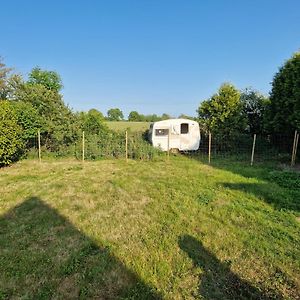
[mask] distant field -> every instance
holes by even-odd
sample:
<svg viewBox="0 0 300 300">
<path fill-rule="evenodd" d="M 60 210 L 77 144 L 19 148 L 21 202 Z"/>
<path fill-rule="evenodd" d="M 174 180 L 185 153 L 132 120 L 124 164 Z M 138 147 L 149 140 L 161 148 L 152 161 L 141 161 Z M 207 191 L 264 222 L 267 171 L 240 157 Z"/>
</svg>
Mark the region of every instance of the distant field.
<svg viewBox="0 0 300 300">
<path fill-rule="evenodd" d="M 74 160 L 50 160 L 39 163 L 33 160 L 25 160 L 0 170 L 0 299 L 300 299 L 300 221 L 300 195 L 298 174 L 233 162 L 208 164 L 181 156 L 171 156 L 169 162 L 163 159 L 149 162 L 139 161 L 109 160 L 82 163 Z"/>
<path fill-rule="evenodd" d="M 146 131 L 148 128 L 149 130 L 150 123 L 148 122 L 136 122 L 118 121 L 119 122 L 113 121 L 107 121 L 106 123 L 110 129 L 118 131 L 129 129 L 132 131 Z"/>
</svg>

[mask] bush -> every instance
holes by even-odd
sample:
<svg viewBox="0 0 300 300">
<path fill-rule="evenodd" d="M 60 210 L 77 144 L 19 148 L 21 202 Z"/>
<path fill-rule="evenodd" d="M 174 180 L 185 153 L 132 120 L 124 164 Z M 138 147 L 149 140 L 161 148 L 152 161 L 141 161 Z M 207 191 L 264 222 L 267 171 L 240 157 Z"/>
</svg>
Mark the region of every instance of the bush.
<svg viewBox="0 0 300 300">
<path fill-rule="evenodd" d="M 22 154 L 24 149 L 24 144 L 22 138 L 22 128 L 18 125 L 16 113 L 10 103 L 7 101 L 2 100 L 0 103 L 0 166 L 8 165 L 19 158 Z"/>
<path fill-rule="evenodd" d="M 107 158 L 125 158 L 125 132 L 116 132 L 108 130 L 109 131 L 104 131 L 98 134 L 91 134 L 85 131 L 85 158 L 89 160 L 95 160 Z M 149 160 L 161 154 L 161 151 L 152 147 L 144 138 L 143 133 L 136 133 L 128 132 L 128 156 L 130 159 Z M 75 146 L 75 155 L 77 159 L 81 159 L 82 155 L 82 141 L 80 136 Z"/>
<path fill-rule="evenodd" d="M 275 182 L 280 186 L 286 188 L 293 190 L 300 190 L 300 177 L 298 173 L 294 172 L 290 172 L 284 171 L 286 172 L 278 171 L 274 171 L 270 173 L 269 176 L 270 181 Z"/>
<path fill-rule="evenodd" d="M 43 122 L 39 115 L 38 114 L 37 110 L 33 107 L 31 103 L 27 103 L 22 101 L 13 101 L 12 104 L 15 111 L 18 124 L 20 125 L 23 131 L 22 136 L 24 143 L 28 143 L 31 140 L 36 138 L 38 130 L 41 129 Z"/>
</svg>

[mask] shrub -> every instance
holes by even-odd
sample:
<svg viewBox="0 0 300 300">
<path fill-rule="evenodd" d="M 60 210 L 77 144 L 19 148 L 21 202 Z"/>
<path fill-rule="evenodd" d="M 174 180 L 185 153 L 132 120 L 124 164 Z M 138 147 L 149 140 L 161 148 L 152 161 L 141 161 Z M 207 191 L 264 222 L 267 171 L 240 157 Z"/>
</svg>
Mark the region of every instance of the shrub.
<svg viewBox="0 0 300 300">
<path fill-rule="evenodd" d="M 271 173 L 270 171 L 269 177 L 270 181 L 275 182 L 280 186 L 286 188 L 293 190 L 300 190 L 300 177 L 298 173 L 296 172 L 290 172 L 284 171 L 286 172 L 278 171 L 272 171 Z"/>
<path fill-rule="evenodd" d="M 7 165 L 16 160 L 22 155 L 24 146 L 22 138 L 22 128 L 18 125 L 16 113 L 11 105 L 8 101 L 2 100 L 0 103 L 0 166 Z"/>
<path fill-rule="evenodd" d="M 27 103 L 22 101 L 14 101 L 12 104 L 15 111 L 18 124 L 20 125 L 23 131 L 22 136 L 24 143 L 28 142 L 31 138 L 32 139 L 36 138 L 38 130 L 41 129 L 43 122 L 39 115 L 38 114 L 37 110 L 33 107 L 31 103 Z"/>
</svg>

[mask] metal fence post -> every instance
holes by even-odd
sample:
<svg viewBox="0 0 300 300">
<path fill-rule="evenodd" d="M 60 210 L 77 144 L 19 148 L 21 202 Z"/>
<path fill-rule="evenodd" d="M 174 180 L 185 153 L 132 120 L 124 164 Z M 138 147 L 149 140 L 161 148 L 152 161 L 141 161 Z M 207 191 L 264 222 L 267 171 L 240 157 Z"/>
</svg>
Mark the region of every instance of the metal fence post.
<svg viewBox="0 0 300 300">
<path fill-rule="evenodd" d="M 38 130 L 38 154 L 39 162 L 41 162 L 41 143 L 40 134 L 40 130 Z"/>
<path fill-rule="evenodd" d="M 82 135 L 82 161 L 86 160 L 85 159 L 85 134 L 83 130 Z"/>
<path fill-rule="evenodd" d="M 295 132 L 295 136 L 294 138 L 293 149 L 292 158 L 291 165 L 292 167 L 295 166 L 296 159 L 297 153 L 298 144 L 299 138 L 299 134 L 296 130 Z"/>
<path fill-rule="evenodd" d="M 125 150 L 126 158 L 126 162 L 128 162 L 128 133 L 126 129 L 125 138 Z"/>
<path fill-rule="evenodd" d="M 251 160 L 251 167 L 253 165 L 254 157 L 255 148 L 256 140 L 256 134 L 254 134 L 253 141 L 252 149 Z"/>
<path fill-rule="evenodd" d="M 292 152 L 291 163 L 291 167 L 294 166 L 295 149 L 296 147 L 297 134 L 297 130 L 295 130 L 293 144 Z"/>
<path fill-rule="evenodd" d="M 211 132 L 209 132 L 209 137 L 208 152 L 208 159 L 210 165 L 211 162 Z"/>
<path fill-rule="evenodd" d="M 170 154 L 170 129 L 169 127 L 168 132 L 167 147 L 167 154 L 168 160 L 169 162 Z"/>
</svg>

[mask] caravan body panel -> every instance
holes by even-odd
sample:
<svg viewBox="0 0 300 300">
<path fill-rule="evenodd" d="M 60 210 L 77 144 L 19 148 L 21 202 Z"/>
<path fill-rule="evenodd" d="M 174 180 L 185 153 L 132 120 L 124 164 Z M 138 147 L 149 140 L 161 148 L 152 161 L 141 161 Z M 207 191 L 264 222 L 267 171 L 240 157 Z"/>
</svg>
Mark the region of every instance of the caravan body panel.
<svg viewBox="0 0 300 300">
<path fill-rule="evenodd" d="M 150 141 L 154 147 L 159 148 L 164 151 L 168 151 L 168 149 L 177 149 L 180 151 L 193 151 L 198 150 L 200 142 L 200 135 L 199 124 L 195 121 L 187 119 L 170 119 L 156 122 L 151 124 L 149 132 Z"/>
</svg>

